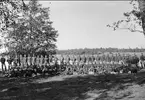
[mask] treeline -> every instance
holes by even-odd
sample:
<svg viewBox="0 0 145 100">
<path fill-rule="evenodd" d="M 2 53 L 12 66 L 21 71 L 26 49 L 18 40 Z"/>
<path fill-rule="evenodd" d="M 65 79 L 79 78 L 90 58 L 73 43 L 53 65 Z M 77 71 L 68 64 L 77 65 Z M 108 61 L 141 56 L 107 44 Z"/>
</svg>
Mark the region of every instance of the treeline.
<svg viewBox="0 0 145 100">
<path fill-rule="evenodd" d="M 88 54 L 97 54 L 104 53 L 109 52 L 107 53 L 118 52 L 133 52 L 131 53 L 136 52 L 144 52 L 145 50 L 144 48 L 127 48 L 129 49 L 125 48 L 120 49 L 118 48 L 95 48 L 93 49 L 86 48 L 82 49 L 74 49 L 62 50 L 58 50 L 56 51 L 58 55 L 59 54 L 64 54 L 62 55 L 69 54 L 77 55 Z"/>
</svg>

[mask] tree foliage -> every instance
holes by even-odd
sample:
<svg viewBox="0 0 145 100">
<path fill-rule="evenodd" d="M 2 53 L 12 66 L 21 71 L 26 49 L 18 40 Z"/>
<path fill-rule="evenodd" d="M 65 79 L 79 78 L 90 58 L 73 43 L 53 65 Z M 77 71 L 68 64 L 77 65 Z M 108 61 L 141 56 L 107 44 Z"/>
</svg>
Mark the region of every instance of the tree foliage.
<svg viewBox="0 0 145 100">
<path fill-rule="evenodd" d="M 108 25 L 106 26 L 109 27 L 113 28 L 113 30 L 120 29 L 127 29 L 131 31 L 132 32 L 137 32 L 144 33 L 145 36 L 145 0 L 133 0 L 129 3 L 133 5 L 133 9 L 131 11 L 127 12 L 126 11 L 123 15 L 125 16 L 125 19 L 117 20 L 119 21 L 112 23 L 114 24 Z"/>
<path fill-rule="evenodd" d="M 1 32 L 6 36 L 4 37 L 6 41 L 4 46 L 8 47 L 9 51 L 21 52 L 27 53 L 42 52 L 48 52 L 52 51 L 53 52 L 56 48 L 56 43 L 58 35 L 56 30 L 52 26 L 53 21 L 50 21 L 49 12 L 49 7 L 47 8 L 42 7 L 42 5 L 37 2 L 39 1 L 35 0 L 30 0 L 28 4 L 25 4 L 23 0 L 21 1 L 17 0 L 17 2 L 10 1 L 8 2 L 3 2 L 2 11 L 4 11 L 7 13 L 5 14 L 3 13 L 0 17 L 4 20 L 0 23 L 4 26 L 1 28 Z"/>
</svg>

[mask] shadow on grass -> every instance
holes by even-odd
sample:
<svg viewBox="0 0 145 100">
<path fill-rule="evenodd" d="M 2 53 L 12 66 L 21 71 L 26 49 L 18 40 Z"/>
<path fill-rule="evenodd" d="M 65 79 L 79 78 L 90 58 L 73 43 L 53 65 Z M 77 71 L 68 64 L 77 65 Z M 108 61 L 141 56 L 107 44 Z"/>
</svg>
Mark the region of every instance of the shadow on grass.
<svg viewBox="0 0 145 100">
<path fill-rule="evenodd" d="M 118 93 L 120 91 L 124 91 L 124 89 L 125 89 L 133 83 L 141 85 L 145 82 L 144 79 L 145 74 L 144 72 L 133 75 L 124 74 L 116 75 L 110 75 L 112 74 L 105 75 L 101 75 L 97 76 L 91 75 L 84 76 L 70 77 L 69 78 L 65 77 L 64 79 L 57 81 L 57 79 L 50 81 L 49 80 L 54 78 L 44 78 L 40 80 L 41 82 L 34 81 L 38 79 L 37 78 L 35 79 L 31 78 L 27 79 L 23 78 L 24 79 L 13 79 L 1 78 L 0 81 L 1 86 L 0 87 L 0 100 L 112 100 L 121 99 L 130 95 L 131 95 L 131 92 L 128 92 L 128 91 L 118 96 L 117 95 L 113 95 L 113 93 Z M 60 78 L 59 76 L 58 80 Z M 112 95 L 109 94 L 111 94 L 112 92 Z"/>
</svg>

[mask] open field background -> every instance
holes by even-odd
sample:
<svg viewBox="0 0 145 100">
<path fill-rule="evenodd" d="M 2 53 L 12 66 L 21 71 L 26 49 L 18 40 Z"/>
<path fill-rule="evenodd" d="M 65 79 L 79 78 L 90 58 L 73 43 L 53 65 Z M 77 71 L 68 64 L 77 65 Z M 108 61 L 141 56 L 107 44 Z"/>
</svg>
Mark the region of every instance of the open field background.
<svg viewBox="0 0 145 100">
<path fill-rule="evenodd" d="M 141 54 L 145 55 L 145 52 L 115 52 L 111 53 L 107 52 L 105 53 L 101 53 L 97 55 L 98 54 L 88 54 L 76 55 L 68 54 L 64 54 L 60 55 L 62 54 L 58 54 L 55 56 L 59 59 L 61 59 L 61 57 L 68 58 L 68 57 L 73 58 L 73 57 L 77 58 L 79 56 L 83 58 L 84 57 L 91 57 L 93 55 L 94 56 L 98 56 L 107 55 L 105 56 L 110 55 L 114 54 L 112 55 L 119 54 L 122 56 L 125 55 L 129 55 L 133 56 L 135 53 L 139 58 L 141 55 Z"/>
</svg>

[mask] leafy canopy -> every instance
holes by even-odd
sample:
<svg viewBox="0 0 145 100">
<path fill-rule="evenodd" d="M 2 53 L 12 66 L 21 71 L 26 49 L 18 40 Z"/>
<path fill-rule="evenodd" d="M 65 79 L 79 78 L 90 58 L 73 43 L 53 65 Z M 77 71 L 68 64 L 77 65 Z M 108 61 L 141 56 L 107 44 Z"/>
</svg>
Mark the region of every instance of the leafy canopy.
<svg viewBox="0 0 145 100">
<path fill-rule="evenodd" d="M 2 18 L 1 25 L 2 25 L 1 32 L 4 37 L 5 41 L 4 45 L 7 47 L 10 52 L 12 51 L 19 52 L 28 53 L 41 52 L 47 52 L 54 51 L 56 48 L 56 43 L 58 35 L 56 30 L 52 26 L 53 21 L 50 21 L 49 12 L 49 7 L 47 8 L 42 7 L 42 5 L 37 2 L 39 1 L 35 0 L 30 0 L 28 4 L 25 4 L 23 0 L 22 1 L 16 0 L 11 0 L 13 1 L 5 2 L 1 2 L 3 3 L 2 8 L 2 12 L 6 12 L 4 13 L 2 13 L 0 17 Z"/>
</svg>

